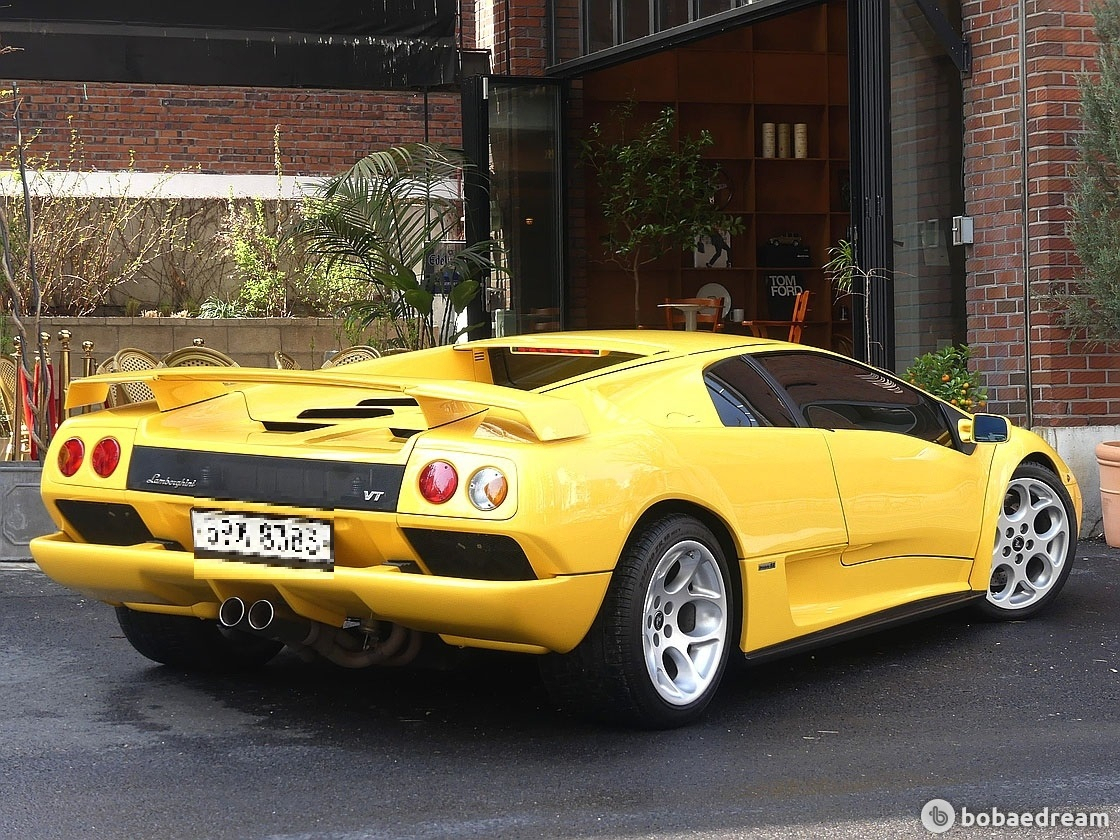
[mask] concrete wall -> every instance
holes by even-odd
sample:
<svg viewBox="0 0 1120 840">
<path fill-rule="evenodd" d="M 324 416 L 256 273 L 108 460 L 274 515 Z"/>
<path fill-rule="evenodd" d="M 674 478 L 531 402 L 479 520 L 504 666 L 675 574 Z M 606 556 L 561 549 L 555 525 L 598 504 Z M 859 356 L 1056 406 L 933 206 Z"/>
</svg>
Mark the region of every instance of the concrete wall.
<svg viewBox="0 0 1120 840">
<path fill-rule="evenodd" d="M 1103 441 L 1120 440 L 1120 426 L 1106 426 L 1054 427 L 1041 427 L 1034 430 L 1054 447 L 1067 463 L 1077 478 L 1083 497 L 1084 506 L 1081 533 L 1082 538 L 1098 537 L 1103 534 L 1099 470 L 1095 453 L 1096 445 Z"/>
<path fill-rule="evenodd" d="M 99 317 L 65 318 L 42 318 L 39 329 L 52 335 L 51 351 L 56 361 L 59 345 L 58 332 L 65 329 L 71 332 L 71 369 L 76 374 L 81 370 L 82 342 L 94 341 L 93 356 L 99 363 L 125 347 L 141 349 L 159 358 L 173 350 L 191 345 L 194 338 L 202 338 L 206 346 L 229 355 L 242 366 L 275 367 L 273 353 L 278 349 L 295 358 L 302 367 L 310 369 L 320 367 L 329 351 L 336 351 L 352 343 L 346 336 L 338 319 L 326 318 L 286 318 L 230 319 Z"/>
</svg>

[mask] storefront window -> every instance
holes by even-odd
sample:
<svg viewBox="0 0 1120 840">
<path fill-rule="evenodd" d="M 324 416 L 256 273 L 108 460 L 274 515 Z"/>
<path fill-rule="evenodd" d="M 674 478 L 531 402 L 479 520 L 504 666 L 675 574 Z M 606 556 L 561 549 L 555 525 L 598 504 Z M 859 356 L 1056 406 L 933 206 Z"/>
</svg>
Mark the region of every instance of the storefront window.
<svg viewBox="0 0 1120 840">
<path fill-rule="evenodd" d="M 891 163 L 894 253 L 893 286 L 895 330 L 895 370 L 905 370 L 918 355 L 965 340 L 964 247 L 952 245 L 952 216 L 962 212 L 962 88 L 960 74 L 917 4 L 909 0 L 892 0 L 890 7 Z"/>
</svg>

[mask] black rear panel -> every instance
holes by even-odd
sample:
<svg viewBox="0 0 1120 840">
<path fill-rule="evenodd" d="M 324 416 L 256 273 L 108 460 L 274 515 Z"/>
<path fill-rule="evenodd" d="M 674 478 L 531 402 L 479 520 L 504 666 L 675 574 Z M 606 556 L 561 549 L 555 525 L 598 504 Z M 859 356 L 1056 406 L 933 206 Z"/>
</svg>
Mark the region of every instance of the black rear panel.
<svg viewBox="0 0 1120 840">
<path fill-rule="evenodd" d="M 326 510 L 343 509 L 374 511 L 395 511 L 403 481 L 404 466 L 205 452 L 137 446 L 133 451 L 127 479 L 127 489 L 209 499 L 260 502 Z"/>
</svg>

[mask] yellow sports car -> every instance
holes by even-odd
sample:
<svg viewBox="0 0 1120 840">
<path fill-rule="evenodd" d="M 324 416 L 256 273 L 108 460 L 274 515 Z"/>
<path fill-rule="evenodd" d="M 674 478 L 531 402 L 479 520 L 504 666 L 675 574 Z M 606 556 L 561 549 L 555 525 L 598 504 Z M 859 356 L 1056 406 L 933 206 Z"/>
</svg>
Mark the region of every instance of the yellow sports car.
<svg viewBox="0 0 1120 840">
<path fill-rule="evenodd" d="M 539 334 L 482 340 L 312 372 L 233 368 L 172 368 L 77 379 L 68 392 L 68 405 L 102 404 L 112 383 L 144 381 L 155 400 L 73 416 L 54 437 L 43 474 L 43 497 L 59 531 L 31 543 L 35 560 L 55 580 L 114 606 L 126 637 L 142 655 L 178 668 L 235 668 L 262 665 L 285 646 L 350 667 L 408 663 L 429 633 L 449 644 L 537 654 L 545 682 L 559 701 L 584 713 L 649 727 L 673 727 L 698 717 L 715 693 L 731 656 L 759 660 L 966 604 L 988 617 L 1023 619 L 1051 603 L 1069 576 L 1082 499 L 1070 470 L 1047 443 L 996 415 L 967 415 L 882 371 L 825 351 L 787 343 L 693 332 L 621 331 Z"/>
</svg>

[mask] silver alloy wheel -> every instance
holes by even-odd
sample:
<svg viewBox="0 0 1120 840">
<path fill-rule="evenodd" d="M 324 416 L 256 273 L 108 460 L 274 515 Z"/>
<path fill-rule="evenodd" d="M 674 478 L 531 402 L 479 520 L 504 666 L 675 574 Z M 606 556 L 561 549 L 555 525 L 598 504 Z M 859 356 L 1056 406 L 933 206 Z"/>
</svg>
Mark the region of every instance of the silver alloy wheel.
<svg viewBox="0 0 1120 840">
<path fill-rule="evenodd" d="M 728 595 L 718 561 L 703 543 L 693 540 L 683 540 L 670 548 L 657 563 L 646 591 L 643 613 L 643 648 L 647 672 L 660 698 L 673 706 L 688 705 L 702 696 L 719 673 L 730 624 Z"/>
<path fill-rule="evenodd" d="M 1031 477 L 1019 477 L 1012 480 L 1007 489 L 1000 515 L 987 600 L 996 607 L 1005 610 L 1017 610 L 1030 607 L 1044 597 L 1061 577 L 1061 570 L 1066 562 L 1071 538 L 1069 517 L 1061 498 L 1049 484 Z"/>
</svg>

